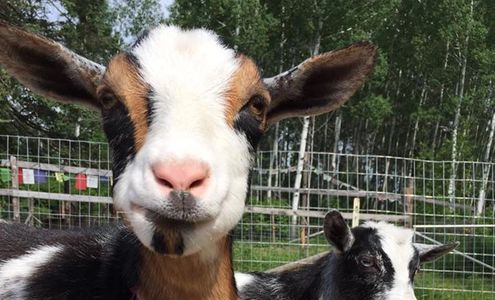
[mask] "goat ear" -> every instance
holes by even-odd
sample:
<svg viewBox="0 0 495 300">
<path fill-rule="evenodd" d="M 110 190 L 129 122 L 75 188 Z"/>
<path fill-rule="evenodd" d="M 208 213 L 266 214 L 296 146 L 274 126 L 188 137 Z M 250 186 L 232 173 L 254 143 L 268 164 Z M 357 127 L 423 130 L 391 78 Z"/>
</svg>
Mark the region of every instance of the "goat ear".
<svg viewBox="0 0 495 300">
<path fill-rule="evenodd" d="M 338 211 L 334 210 L 335 211 L 328 212 L 325 217 L 324 224 L 324 231 L 326 238 L 330 244 L 334 247 L 337 253 L 342 253 L 348 251 L 352 246 L 354 241 L 354 237 L 349 227 L 345 221 L 343 217 Z"/>
<path fill-rule="evenodd" d="M 423 263 L 433 261 L 447 254 L 456 248 L 459 244 L 459 242 L 449 244 L 441 245 L 434 245 L 414 243 L 414 246 L 419 253 L 420 263 Z"/>
<path fill-rule="evenodd" d="M 96 94 L 96 90 L 105 70 L 102 66 L 76 54 L 58 43 L 24 31 L 0 21 L 0 65 L 24 85 L 40 95 L 56 100 L 70 103 L 77 102 L 87 104 L 94 107 L 100 107 Z"/>
<path fill-rule="evenodd" d="M 263 79 L 271 95 L 271 101 L 267 118 L 268 123 L 272 124 L 286 118 L 300 116 L 317 115 L 335 110 L 348 100 L 358 89 L 373 69 L 377 52 L 377 47 L 365 41 L 342 49 L 322 54 L 306 60 L 295 68 L 271 78 Z"/>
</svg>

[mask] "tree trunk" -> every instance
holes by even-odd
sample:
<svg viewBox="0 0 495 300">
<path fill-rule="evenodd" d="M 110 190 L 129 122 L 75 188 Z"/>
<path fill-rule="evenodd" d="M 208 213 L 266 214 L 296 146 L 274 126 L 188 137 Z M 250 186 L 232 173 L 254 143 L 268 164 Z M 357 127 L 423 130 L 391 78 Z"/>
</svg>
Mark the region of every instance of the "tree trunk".
<svg viewBox="0 0 495 300">
<path fill-rule="evenodd" d="M 278 176 L 278 171 L 276 171 L 276 170 L 278 166 L 278 144 L 279 128 L 279 124 L 278 122 L 275 126 L 274 141 L 273 139 L 272 149 L 272 153 L 270 156 L 269 168 L 268 175 L 268 180 L 267 184 L 268 188 L 267 197 L 268 199 L 272 199 L 272 190 L 270 189 L 272 186 L 272 179 L 273 175 Z"/>
<path fill-rule="evenodd" d="M 304 165 L 306 148 L 309 129 L 310 117 L 304 117 L 303 122 L 303 126 L 301 134 L 301 140 L 299 149 L 298 156 L 296 171 L 296 175 L 294 183 L 294 192 L 292 200 L 292 210 L 297 211 L 299 207 L 300 192 L 299 190 L 301 187 L 302 176 Z M 298 219 L 296 215 L 293 215 L 292 218 L 291 235 L 291 239 L 295 239 L 297 235 L 296 233 L 297 219 Z"/>
<path fill-rule="evenodd" d="M 340 136 L 341 128 L 342 118 L 340 113 L 338 113 L 335 119 L 335 132 L 334 145 L 332 159 L 331 165 L 332 171 L 335 175 L 337 168 L 337 156 L 340 151 L 339 152 L 338 145 L 340 140 Z"/>
<path fill-rule="evenodd" d="M 272 149 L 273 153 L 270 157 L 270 161 L 268 178 L 268 182 L 267 184 L 269 189 L 268 190 L 267 195 L 268 199 L 272 199 L 272 191 L 270 188 L 272 185 L 273 169 L 277 166 L 273 163 L 277 163 L 278 157 L 278 147 L 279 127 L 279 123 L 277 123 L 275 129 L 275 134 Z M 279 49 L 280 53 L 278 73 L 282 73 L 284 68 L 283 52 L 285 43 L 285 34 L 284 30 L 285 26 L 285 22 L 283 20 L 281 24 L 282 30 L 281 39 L 279 45 Z M 284 18 L 285 8 L 282 4 L 281 12 L 282 16 L 282 21 Z M 278 184 L 278 179 L 279 173 L 278 171 L 274 173 L 276 177 L 275 180 L 277 186 Z"/>
<path fill-rule="evenodd" d="M 409 157 L 413 158 L 414 153 L 415 145 L 416 147 L 417 134 L 419 127 L 419 111 L 424 103 L 426 99 L 427 92 L 426 89 L 427 85 L 426 80 L 424 80 L 423 85 L 422 91 L 421 92 L 419 105 L 418 110 L 418 115 L 416 118 L 415 125 L 414 125 L 412 141 L 410 150 L 409 155 Z"/>
<path fill-rule="evenodd" d="M 490 171 L 491 164 L 489 163 L 489 159 L 495 131 L 495 112 L 494 110 L 492 117 L 489 136 L 488 141 L 486 148 L 483 162 L 486 163 L 483 167 L 482 182 L 480 190 L 476 213 L 478 217 L 483 213 L 485 205 L 486 199 L 485 200 L 486 192 L 486 188 Z M 492 81 L 490 81 L 489 94 L 488 99 L 488 103 L 490 103 L 492 99 L 493 94 L 493 90 Z"/>
<path fill-rule="evenodd" d="M 460 119 L 460 115 L 464 94 L 466 72 L 469 40 L 469 28 L 468 26 L 466 36 L 464 42 L 464 53 L 461 64 L 461 75 L 459 85 L 458 101 L 454 120 L 452 138 L 452 151 L 451 176 L 449 181 L 448 196 L 450 201 L 452 205 L 454 205 L 455 197 L 455 186 L 457 165 L 458 139 L 458 130 Z M 471 0 L 470 9 L 470 20 L 472 20 L 473 14 L 474 4 L 474 0 Z"/>
<path fill-rule="evenodd" d="M 438 116 L 437 119 L 434 131 L 432 144 L 432 148 L 433 156 L 435 153 L 436 146 L 437 144 L 439 127 L 440 125 L 440 116 Z M 447 68 L 448 64 L 449 54 L 450 45 L 450 41 L 447 41 L 446 46 L 446 52 L 444 61 L 443 70 L 445 72 Z M 438 107 L 441 107 L 443 101 L 445 89 L 445 83 L 441 83 L 441 87 L 439 100 Z"/>
<path fill-rule="evenodd" d="M 304 167 L 306 147 L 308 136 L 309 129 L 309 125 L 310 117 L 304 117 L 303 122 L 303 128 L 301 134 L 301 139 L 300 146 L 298 156 L 298 161 L 296 171 L 296 175 L 294 185 L 294 192 L 292 202 L 292 210 L 297 211 L 299 207 L 301 182 L 302 180 L 302 174 Z M 314 46 L 311 50 L 311 55 L 314 56 L 318 55 L 319 53 L 321 42 L 321 30 L 323 26 L 323 22 L 320 18 L 318 21 L 318 27 L 316 32 Z M 292 218 L 291 235 L 291 239 L 295 239 L 297 235 L 296 232 L 297 222 L 298 218 L 295 214 Z M 318 6 L 315 1 L 315 8 L 319 7 Z"/>
<path fill-rule="evenodd" d="M 396 127 L 396 115 L 394 114 L 392 118 L 392 124 L 391 129 L 389 135 L 389 140 L 388 147 L 386 155 L 392 155 L 391 151 L 392 149 Z M 397 103 L 400 95 L 401 81 L 402 77 L 402 73 L 403 73 L 401 69 L 399 69 L 399 73 L 397 83 L 397 85 L 395 93 L 395 97 L 394 102 Z M 395 153 L 395 156 L 398 152 L 397 149 Z"/>
</svg>

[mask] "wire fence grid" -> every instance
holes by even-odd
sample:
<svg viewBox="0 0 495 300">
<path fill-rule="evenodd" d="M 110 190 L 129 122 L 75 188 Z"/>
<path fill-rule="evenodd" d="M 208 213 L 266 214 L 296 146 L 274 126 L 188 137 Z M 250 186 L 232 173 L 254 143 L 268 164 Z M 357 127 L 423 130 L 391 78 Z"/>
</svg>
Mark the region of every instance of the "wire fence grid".
<svg viewBox="0 0 495 300">
<path fill-rule="evenodd" d="M 263 151 L 258 153 L 251 175 L 251 182 L 245 214 L 234 232 L 234 259 L 236 271 L 263 271 L 330 250 L 322 233 L 323 217 L 328 210 L 337 209 L 353 224 L 370 220 L 390 222 L 415 229 L 415 241 L 425 243 L 445 243 L 457 241 L 461 244 L 454 253 L 424 266 L 416 280 L 417 299 L 495 299 L 495 250 L 494 223 L 495 205 L 494 198 L 495 182 L 494 163 L 437 161 L 370 155 L 312 152 L 305 153 L 302 171 L 297 169 L 298 155 L 296 151 Z M 119 218 L 112 209 L 111 198 L 112 178 L 110 152 L 107 143 L 15 136 L 0 136 L 0 218 L 48 228 L 68 228 L 93 226 L 117 222 Z M 295 189 L 294 184 L 298 170 L 301 177 L 301 186 Z"/>
</svg>

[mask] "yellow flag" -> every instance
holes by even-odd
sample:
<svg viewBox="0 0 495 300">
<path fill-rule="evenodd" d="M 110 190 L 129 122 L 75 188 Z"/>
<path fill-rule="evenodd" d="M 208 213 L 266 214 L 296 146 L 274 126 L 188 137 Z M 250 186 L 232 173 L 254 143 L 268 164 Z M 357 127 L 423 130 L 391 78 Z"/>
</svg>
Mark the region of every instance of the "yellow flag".
<svg viewBox="0 0 495 300">
<path fill-rule="evenodd" d="M 64 173 L 60 172 L 55 172 L 55 178 L 57 182 L 61 182 L 60 183 L 64 181 Z"/>
</svg>

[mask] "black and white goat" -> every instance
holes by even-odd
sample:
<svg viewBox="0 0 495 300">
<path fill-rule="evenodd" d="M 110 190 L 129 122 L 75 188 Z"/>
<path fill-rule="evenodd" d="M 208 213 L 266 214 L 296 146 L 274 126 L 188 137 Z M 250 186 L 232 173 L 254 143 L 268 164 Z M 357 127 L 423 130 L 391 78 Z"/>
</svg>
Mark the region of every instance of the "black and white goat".
<svg viewBox="0 0 495 300">
<path fill-rule="evenodd" d="M 415 300 L 413 288 L 414 277 L 419 269 L 421 263 L 431 261 L 453 250 L 459 244 L 435 245 L 412 244 L 413 231 L 382 222 L 368 222 L 351 230 L 347 225 L 340 213 L 334 211 L 327 214 L 324 223 L 324 232 L 327 239 L 335 251 L 320 258 L 313 263 L 292 270 L 279 273 L 236 273 L 235 276 L 241 299 L 246 300 L 406 300 Z"/>
<path fill-rule="evenodd" d="M 77 55 L 60 44 L 0 22 L 0 66 L 34 92 L 58 101 L 83 103 L 101 111 L 104 129 L 113 152 L 113 172 L 115 179 L 113 194 L 115 208 L 124 213 L 126 225 L 89 231 L 54 231 L 33 229 L 16 225 L 0 224 L 0 299 L 127 299 L 134 297 L 141 299 L 237 299 L 231 256 L 231 240 L 229 234 L 243 214 L 250 163 L 259 139 L 271 124 L 288 117 L 320 114 L 334 110 L 350 98 L 373 69 L 377 48 L 366 42 L 310 58 L 291 70 L 269 79 L 262 79 L 254 61 L 225 47 L 214 33 L 207 30 L 182 30 L 173 26 L 158 26 L 140 38 L 130 51 L 115 55 L 105 67 Z"/>
</svg>

